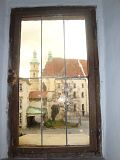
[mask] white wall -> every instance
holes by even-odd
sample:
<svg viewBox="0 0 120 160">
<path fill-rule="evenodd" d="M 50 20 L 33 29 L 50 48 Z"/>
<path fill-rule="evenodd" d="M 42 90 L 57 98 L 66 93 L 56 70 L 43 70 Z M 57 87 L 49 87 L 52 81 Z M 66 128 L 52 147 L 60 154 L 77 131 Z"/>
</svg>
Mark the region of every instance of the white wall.
<svg viewBox="0 0 120 160">
<path fill-rule="evenodd" d="M 91 5 L 93 6 L 97 6 L 97 15 L 98 35 L 98 48 L 99 52 L 100 70 L 100 81 L 101 89 L 100 87 L 101 93 L 100 98 L 102 117 L 102 139 L 103 139 L 102 143 L 102 147 L 103 155 L 106 155 L 105 144 L 105 138 L 106 132 L 105 134 L 106 129 L 105 116 L 105 106 L 106 108 L 105 101 L 105 75 L 104 70 L 105 72 L 104 63 L 104 35 L 103 24 L 102 5 L 102 0 L 0 0 L 0 78 L 0 128 L 1 129 L 0 134 L 0 158 L 4 158 L 7 157 L 8 145 L 7 140 L 8 142 L 7 137 L 9 134 L 7 134 L 7 116 L 8 112 L 7 111 L 8 107 L 7 96 L 7 65 L 9 49 L 9 35 L 10 9 L 16 7 L 21 7 L 26 6 L 24 7 L 33 6 L 56 6 L 61 5 L 59 6 L 68 5 L 72 5 L 87 6 Z M 105 0 L 108 1 L 109 3 L 109 0 Z"/>
<path fill-rule="evenodd" d="M 120 160 L 120 0 L 107 0 L 109 1 L 104 0 L 103 5 L 104 20 L 105 36 L 106 59 L 105 63 L 106 73 L 106 124 L 107 122 L 106 129 L 106 156 L 108 160 Z"/>
<path fill-rule="evenodd" d="M 6 19 L 6 1 L 2 0 L 0 0 L 0 159 L 7 156 L 7 140 L 8 142 L 7 133 L 7 108 L 8 104 L 7 99 L 7 70 L 8 54 L 8 49 L 5 48 L 8 48 L 8 44 L 5 44 L 5 40 L 8 39 L 8 33 L 6 29 L 5 23 Z M 4 61 L 6 58 L 6 62 Z M 4 66 L 4 70 L 3 68 Z"/>
</svg>

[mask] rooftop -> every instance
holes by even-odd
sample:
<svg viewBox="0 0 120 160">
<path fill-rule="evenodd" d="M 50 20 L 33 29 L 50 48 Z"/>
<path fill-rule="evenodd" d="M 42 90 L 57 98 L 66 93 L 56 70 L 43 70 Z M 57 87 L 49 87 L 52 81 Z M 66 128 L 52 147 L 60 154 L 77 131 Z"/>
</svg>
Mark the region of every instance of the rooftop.
<svg viewBox="0 0 120 160">
<path fill-rule="evenodd" d="M 45 90 L 44 92 L 38 91 L 31 91 L 29 94 L 29 99 L 37 99 L 46 98 L 47 96 L 47 92 Z"/>
<path fill-rule="evenodd" d="M 88 75 L 87 64 L 87 60 L 70 59 L 63 60 L 65 59 L 62 58 L 52 58 L 52 60 L 51 61 L 47 61 L 47 62 L 43 71 L 43 76 L 65 76 L 65 64 L 66 66 L 66 76 L 69 77 L 77 77 L 86 76 Z"/>
</svg>

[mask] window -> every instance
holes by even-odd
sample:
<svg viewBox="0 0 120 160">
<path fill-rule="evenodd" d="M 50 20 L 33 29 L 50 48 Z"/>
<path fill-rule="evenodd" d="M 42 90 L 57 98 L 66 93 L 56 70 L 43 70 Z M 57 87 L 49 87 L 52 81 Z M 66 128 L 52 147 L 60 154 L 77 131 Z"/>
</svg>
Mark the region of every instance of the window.
<svg viewBox="0 0 120 160">
<path fill-rule="evenodd" d="M 84 104 L 82 104 L 82 116 L 86 115 L 85 114 L 85 111 Z"/>
<path fill-rule="evenodd" d="M 19 102 L 19 109 L 22 109 L 22 97 L 20 97 Z"/>
<path fill-rule="evenodd" d="M 84 88 L 84 84 L 82 82 L 82 88 Z"/>
<path fill-rule="evenodd" d="M 84 104 L 82 104 L 82 110 L 84 110 Z"/>
<path fill-rule="evenodd" d="M 21 127 L 22 124 L 22 113 L 19 113 L 19 121 Z"/>
<path fill-rule="evenodd" d="M 84 92 L 82 92 L 81 95 L 82 98 L 84 98 Z"/>
<path fill-rule="evenodd" d="M 69 96 L 68 91 L 64 94 L 68 97 Z"/>
<path fill-rule="evenodd" d="M 33 73 L 33 77 L 35 78 L 35 73 Z"/>
<path fill-rule="evenodd" d="M 74 104 L 74 113 L 76 110 L 76 104 Z"/>
<path fill-rule="evenodd" d="M 73 98 L 76 98 L 76 92 L 73 92 Z"/>
<path fill-rule="evenodd" d="M 43 106 L 46 106 L 47 104 L 47 98 L 44 98 L 43 101 Z"/>
<path fill-rule="evenodd" d="M 74 82 L 74 88 L 76 88 L 76 84 Z"/>
<path fill-rule="evenodd" d="M 47 90 L 47 88 L 45 83 L 43 81 L 42 85 L 42 89 L 45 93 Z"/>
<path fill-rule="evenodd" d="M 58 83 L 58 88 L 60 88 L 60 83 Z"/>
<path fill-rule="evenodd" d="M 22 91 L 22 84 L 20 82 L 19 87 L 20 91 Z"/>
<path fill-rule="evenodd" d="M 72 152 L 76 151 L 80 152 L 93 151 L 97 152 L 99 149 L 98 124 L 100 119 L 99 118 L 99 75 L 96 36 L 94 28 L 96 26 L 95 15 L 95 7 L 42 7 L 40 8 L 31 8 L 13 9 L 11 13 L 10 44 L 10 57 L 12 69 L 18 74 L 18 80 L 12 89 L 11 95 L 14 95 L 14 101 L 11 97 L 10 103 L 11 127 L 11 145 L 14 156 L 24 154 L 30 154 L 35 157 L 43 151 L 46 154 L 48 150 L 52 153 L 63 152 Z M 84 93 L 80 91 L 81 83 L 86 78 L 85 86 L 88 94 L 86 97 L 84 107 L 82 104 L 82 115 L 85 116 L 85 107 L 87 106 L 90 113 L 81 120 L 81 98 L 85 98 Z M 21 114 L 18 108 L 19 96 L 20 96 L 18 87 L 20 76 L 24 80 L 25 86 L 22 94 L 24 105 L 22 105 L 23 112 Z M 25 128 L 20 127 L 23 134 L 24 135 L 18 134 L 20 124 L 27 128 L 27 133 L 25 136 Z M 35 73 L 34 74 L 31 66 L 29 71 L 29 65 L 35 64 L 37 65 Z M 61 87 L 58 91 L 55 87 L 59 82 Z M 82 134 L 80 132 L 80 127 L 86 127 Z M 78 88 L 76 92 L 73 92 L 73 88 L 76 88 L 76 84 Z M 45 89 L 41 86 L 45 81 Z M 31 130 L 28 126 L 32 127 L 33 132 L 31 135 Z M 28 139 L 29 135 L 32 137 L 30 141 Z M 58 97 L 60 90 L 61 88 L 61 95 Z M 33 52 L 30 57 L 29 51 Z M 85 119 L 86 125 L 82 125 L 84 122 Z M 36 50 L 36 52 L 32 51 Z"/>
</svg>

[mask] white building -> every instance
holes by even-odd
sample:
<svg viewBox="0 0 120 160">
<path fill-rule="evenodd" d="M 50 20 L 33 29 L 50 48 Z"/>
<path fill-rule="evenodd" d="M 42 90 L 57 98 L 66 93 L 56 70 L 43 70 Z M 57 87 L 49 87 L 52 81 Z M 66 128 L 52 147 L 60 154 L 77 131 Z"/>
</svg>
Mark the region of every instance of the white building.
<svg viewBox="0 0 120 160">
<path fill-rule="evenodd" d="M 21 79 L 20 77 L 19 82 L 19 126 L 23 128 L 26 128 L 27 124 L 27 119 L 26 114 L 27 108 L 29 104 L 29 96 L 30 88 L 30 84 L 28 79 Z"/>
</svg>

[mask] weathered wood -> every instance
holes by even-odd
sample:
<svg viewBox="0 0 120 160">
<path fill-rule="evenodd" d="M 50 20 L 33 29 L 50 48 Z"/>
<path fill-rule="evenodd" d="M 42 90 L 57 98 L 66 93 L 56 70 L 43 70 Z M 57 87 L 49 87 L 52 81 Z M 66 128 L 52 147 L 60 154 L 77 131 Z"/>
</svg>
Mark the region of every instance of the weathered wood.
<svg viewBox="0 0 120 160">
<path fill-rule="evenodd" d="M 11 139 L 9 149 L 9 156 L 26 157 L 39 157 L 43 156 L 44 159 L 52 158 L 57 156 L 61 158 L 58 159 L 64 158 L 66 154 L 68 160 L 71 156 L 73 160 L 74 159 L 79 157 L 84 159 L 86 157 L 81 157 L 82 155 L 78 156 L 78 152 L 79 153 L 83 154 L 87 152 L 94 152 L 98 153 L 100 150 L 100 145 L 101 141 L 100 137 L 99 132 L 101 128 L 100 112 L 99 91 L 99 66 L 97 48 L 97 38 L 95 34 L 96 22 L 95 13 L 95 7 L 39 7 L 35 8 L 20 8 L 12 9 L 11 14 L 10 38 L 10 65 L 9 69 L 14 70 L 17 75 L 19 74 L 20 51 L 20 43 L 21 21 L 27 19 L 31 20 L 35 19 L 39 19 L 42 17 L 45 19 L 61 19 L 65 18 L 69 19 L 73 18 L 74 19 L 86 19 L 86 31 L 87 41 L 88 63 L 88 68 L 89 76 L 88 74 L 89 88 L 89 98 L 90 118 L 89 116 L 90 124 L 90 146 L 76 146 L 46 147 L 27 148 L 25 147 L 19 148 L 18 141 L 18 126 L 19 114 L 18 116 L 19 111 L 18 107 L 19 101 L 19 82 L 18 78 L 15 86 L 11 87 L 11 91 L 9 95 L 9 126 L 11 135 L 10 136 Z M 89 159 L 90 160 L 90 156 Z"/>
</svg>

